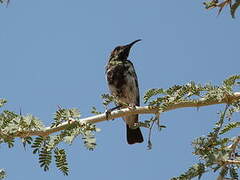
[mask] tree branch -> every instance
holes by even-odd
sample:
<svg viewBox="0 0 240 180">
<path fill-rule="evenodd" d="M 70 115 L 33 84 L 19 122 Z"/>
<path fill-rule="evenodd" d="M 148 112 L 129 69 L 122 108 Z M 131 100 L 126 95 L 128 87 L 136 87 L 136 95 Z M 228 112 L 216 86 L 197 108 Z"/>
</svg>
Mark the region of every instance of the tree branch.
<svg viewBox="0 0 240 180">
<path fill-rule="evenodd" d="M 61 124 L 56 127 L 47 127 L 43 130 L 25 131 L 21 131 L 10 137 L 20 137 L 22 138 L 32 136 L 47 136 L 54 133 L 65 129 L 69 126 L 74 124 L 75 123 L 92 123 L 92 124 L 107 120 L 106 115 L 107 114 L 103 113 L 102 114 L 89 117 L 80 119 L 80 120 L 71 119 L 70 118 L 68 122 L 65 122 Z M 190 107 L 199 107 L 212 105 L 219 104 L 227 104 L 231 103 L 240 99 L 240 92 L 236 92 L 232 95 L 226 95 L 226 96 L 222 101 L 212 100 L 210 101 L 204 98 L 194 101 L 179 102 L 179 103 L 172 104 L 167 107 L 161 112 L 164 112 L 176 109 Z M 139 114 L 153 114 L 160 113 L 159 107 L 144 106 L 142 107 L 131 108 L 126 108 L 114 111 L 108 116 L 108 119 L 113 119 L 130 115 Z M 0 135 L 5 136 L 3 135 L 8 136 L 7 135 L 0 132 Z"/>
<path fill-rule="evenodd" d="M 228 160 L 224 161 L 225 166 L 227 164 L 229 164 L 240 165 L 240 161 L 234 160 Z"/>
</svg>

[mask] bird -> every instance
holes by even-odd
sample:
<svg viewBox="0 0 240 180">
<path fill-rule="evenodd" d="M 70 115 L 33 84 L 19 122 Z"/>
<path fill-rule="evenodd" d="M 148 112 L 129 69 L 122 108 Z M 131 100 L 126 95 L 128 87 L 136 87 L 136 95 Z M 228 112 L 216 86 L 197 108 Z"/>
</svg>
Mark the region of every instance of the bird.
<svg viewBox="0 0 240 180">
<path fill-rule="evenodd" d="M 138 81 L 136 73 L 133 64 L 128 58 L 130 51 L 133 45 L 142 39 L 138 39 L 126 45 L 121 46 L 117 46 L 111 53 L 105 69 L 106 78 L 109 90 L 112 95 L 117 99 L 117 107 L 131 107 L 140 106 L 139 91 Z M 124 116 L 123 119 L 126 123 L 127 139 L 128 144 L 143 143 L 143 136 L 139 127 L 136 127 L 136 123 L 138 123 L 138 114 L 134 115 Z"/>
</svg>

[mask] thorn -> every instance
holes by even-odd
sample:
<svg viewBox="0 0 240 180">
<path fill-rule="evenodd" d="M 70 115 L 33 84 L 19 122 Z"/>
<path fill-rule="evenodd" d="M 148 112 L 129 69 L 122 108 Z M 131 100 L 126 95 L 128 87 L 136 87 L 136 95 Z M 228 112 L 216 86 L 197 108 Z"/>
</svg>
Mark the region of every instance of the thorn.
<svg viewBox="0 0 240 180">
<path fill-rule="evenodd" d="M 20 106 L 20 110 L 19 115 L 22 116 L 22 110 Z"/>
</svg>

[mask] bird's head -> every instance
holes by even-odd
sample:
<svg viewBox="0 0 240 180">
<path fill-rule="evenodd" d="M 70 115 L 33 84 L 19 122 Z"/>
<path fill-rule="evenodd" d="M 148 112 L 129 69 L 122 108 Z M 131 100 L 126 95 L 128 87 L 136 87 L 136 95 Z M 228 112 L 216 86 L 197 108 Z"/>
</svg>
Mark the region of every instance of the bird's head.
<svg viewBox="0 0 240 180">
<path fill-rule="evenodd" d="M 110 60 L 113 59 L 123 60 L 127 60 L 131 48 L 136 42 L 141 41 L 141 39 L 137 39 L 139 40 L 136 40 L 132 42 L 129 44 L 122 46 L 117 46 L 112 52 L 110 56 Z"/>
</svg>

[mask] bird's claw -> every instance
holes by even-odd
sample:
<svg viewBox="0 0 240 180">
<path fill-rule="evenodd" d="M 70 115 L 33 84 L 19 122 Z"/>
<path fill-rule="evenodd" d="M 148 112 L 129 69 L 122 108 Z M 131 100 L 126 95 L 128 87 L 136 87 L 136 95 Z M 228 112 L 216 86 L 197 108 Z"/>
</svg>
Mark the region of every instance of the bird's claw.
<svg viewBox="0 0 240 180">
<path fill-rule="evenodd" d="M 109 109 L 108 108 L 105 112 L 107 121 L 108 119 L 109 121 L 109 118 L 111 114 L 111 112 L 117 109 L 119 109 L 123 106 L 120 105 L 113 108 Z"/>
<path fill-rule="evenodd" d="M 111 114 L 112 110 L 110 109 L 109 109 L 105 111 L 107 121 L 108 119 L 109 121 L 109 118 Z"/>
<path fill-rule="evenodd" d="M 129 104 L 128 108 L 130 109 L 128 110 L 135 110 L 136 109 L 136 105 L 134 104 Z"/>
</svg>

